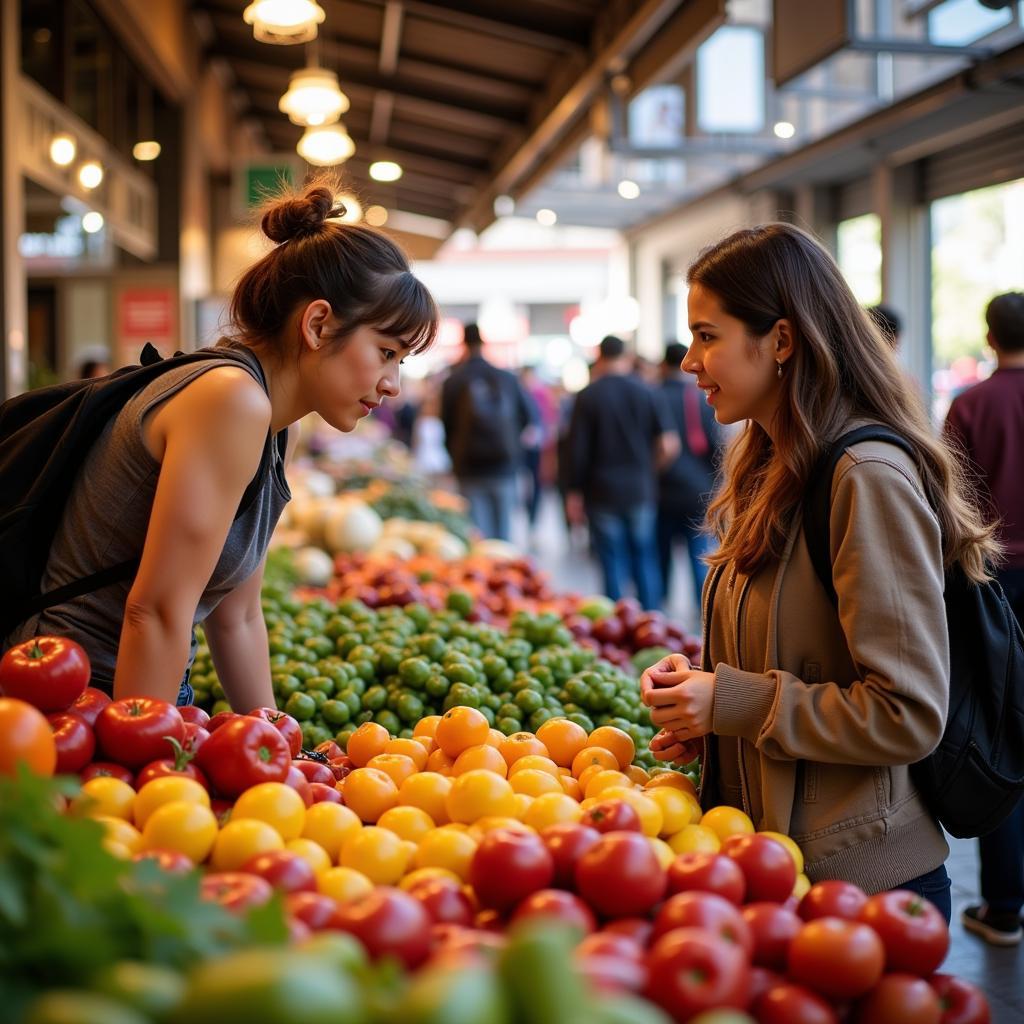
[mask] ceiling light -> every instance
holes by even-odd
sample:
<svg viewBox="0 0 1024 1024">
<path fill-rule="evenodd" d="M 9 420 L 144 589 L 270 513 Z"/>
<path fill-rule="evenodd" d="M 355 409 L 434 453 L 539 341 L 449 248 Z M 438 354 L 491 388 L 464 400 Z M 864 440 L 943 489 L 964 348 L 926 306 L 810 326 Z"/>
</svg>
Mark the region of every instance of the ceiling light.
<svg viewBox="0 0 1024 1024">
<path fill-rule="evenodd" d="M 622 198 L 630 200 L 638 198 L 640 194 L 640 189 L 638 184 L 631 180 L 625 179 L 619 182 L 617 189 L 618 193 Z"/>
<path fill-rule="evenodd" d="M 315 0 L 254 0 L 243 12 L 243 21 L 253 26 L 254 38 L 261 42 L 286 45 L 308 42 L 316 38 L 319 24 L 324 21 L 325 13 Z"/>
<path fill-rule="evenodd" d="M 373 162 L 369 169 L 370 177 L 379 182 L 390 182 L 397 181 L 403 175 L 403 169 L 398 163 L 386 160 Z"/>
<path fill-rule="evenodd" d="M 387 209 L 379 205 L 371 205 L 365 212 L 365 219 L 368 224 L 375 227 L 380 227 L 387 223 L 388 217 L 388 213 Z"/>
<path fill-rule="evenodd" d="M 144 140 L 135 144 L 132 152 L 135 159 L 141 162 L 146 162 L 154 160 L 160 155 L 161 149 L 160 143 L 154 140 Z"/>
<path fill-rule="evenodd" d="M 536 219 L 539 224 L 548 227 L 553 226 L 557 221 L 557 214 L 553 210 L 546 208 L 542 208 L 536 212 Z"/>
<path fill-rule="evenodd" d="M 515 201 L 513 197 L 506 194 L 495 196 L 493 207 L 494 212 L 497 217 L 511 216 L 515 211 Z"/>
<path fill-rule="evenodd" d="M 789 139 L 793 138 L 796 132 L 795 126 L 791 123 L 787 121 L 779 121 L 774 126 L 773 130 L 775 135 L 781 139 Z"/>
<path fill-rule="evenodd" d="M 52 139 L 49 152 L 51 160 L 59 166 L 66 167 L 72 163 L 76 155 L 77 149 L 75 141 L 69 134 L 58 134 Z"/>
<path fill-rule="evenodd" d="M 101 213 L 97 211 L 88 211 L 82 218 L 82 229 L 86 232 L 92 234 L 99 232 L 104 227 L 104 219 Z"/>
<path fill-rule="evenodd" d="M 104 174 L 103 168 L 99 162 L 94 160 L 83 163 L 79 169 L 78 176 L 79 181 L 82 187 L 86 189 L 91 190 L 99 186 L 103 180 Z"/>
<path fill-rule="evenodd" d="M 318 166 L 336 165 L 344 162 L 355 153 L 355 146 L 342 123 L 339 121 L 329 125 L 307 128 L 297 146 L 297 151 L 308 163 Z"/>
<path fill-rule="evenodd" d="M 340 89 L 337 76 L 333 71 L 317 67 L 308 67 L 292 73 L 289 82 L 289 88 L 279 101 L 279 109 L 287 115 L 292 123 L 304 126 L 317 126 L 332 123 L 350 108 L 350 100 Z"/>
</svg>

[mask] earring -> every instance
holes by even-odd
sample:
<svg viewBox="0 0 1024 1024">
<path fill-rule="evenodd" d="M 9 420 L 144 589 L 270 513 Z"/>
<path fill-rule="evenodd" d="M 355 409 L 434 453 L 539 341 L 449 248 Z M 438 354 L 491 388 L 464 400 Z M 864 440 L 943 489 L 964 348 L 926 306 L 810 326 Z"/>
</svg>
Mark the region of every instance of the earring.
<svg viewBox="0 0 1024 1024">
<path fill-rule="evenodd" d="M 781 361 L 777 360 L 777 376 L 780 380 L 783 375 L 783 365 Z"/>
</svg>

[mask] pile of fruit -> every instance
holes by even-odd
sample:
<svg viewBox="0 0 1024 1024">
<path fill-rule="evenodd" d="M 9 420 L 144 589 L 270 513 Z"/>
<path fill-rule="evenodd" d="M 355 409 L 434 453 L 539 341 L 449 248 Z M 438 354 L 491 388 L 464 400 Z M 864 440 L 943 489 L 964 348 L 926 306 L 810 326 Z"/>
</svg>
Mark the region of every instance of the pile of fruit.
<svg viewBox="0 0 1024 1024">
<path fill-rule="evenodd" d="M 572 632 L 555 613 L 514 616 L 506 632 L 484 622 L 471 622 L 475 600 L 464 591 L 448 592 L 445 609 L 434 611 L 420 603 L 371 608 L 354 598 L 335 603 L 318 596 L 302 602 L 282 587 L 269 586 L 264 589 L 264 610 L 269 632 L 274 692 L 278 706 L 302 724 L 304 746 L 311 749 L 332 738 L 344 749 L 354 727 L 373 720 L 394 736 L 409 738 L 417 721 L 460 704 L 478 708 L 489 725 L 508 735 L 528 728 L 536 732 L 547 720 L 563 715 L 588 732 L 603 724 L 618 727 L 630 736 L 644 763 L 655 763 L 647 746 L 654 732 L 647 709 L 640 703 L 638 679 L 599 659 L 595 650 L 575 644 Z M 207 647 L 201 646 L 191 676 L 197 702 L 215 713 L 228 708 Z"/>
</svg>

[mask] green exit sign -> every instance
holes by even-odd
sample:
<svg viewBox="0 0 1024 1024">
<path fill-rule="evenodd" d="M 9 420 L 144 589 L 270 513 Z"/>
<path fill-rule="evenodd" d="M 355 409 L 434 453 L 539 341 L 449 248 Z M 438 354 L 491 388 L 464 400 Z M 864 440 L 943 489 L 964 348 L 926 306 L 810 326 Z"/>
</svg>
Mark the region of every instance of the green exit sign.
<svg viewBox="0 0 1024 1024">
<path fill-rule="evenodd" d="M 234 195 L 236 216 L 243 220 L 249 217 L 253 211 L 284 188 L 291 188 L 302 180 L 298 159 L 284 154 L 245 162 L 236 167 Z"/>
</svg>

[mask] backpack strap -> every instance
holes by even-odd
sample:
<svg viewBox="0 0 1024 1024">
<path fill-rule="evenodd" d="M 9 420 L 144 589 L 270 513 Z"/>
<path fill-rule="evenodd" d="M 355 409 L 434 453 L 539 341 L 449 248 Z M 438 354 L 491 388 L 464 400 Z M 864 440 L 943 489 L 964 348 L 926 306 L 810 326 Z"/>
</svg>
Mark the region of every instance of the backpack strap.
<svg viewBox="0 0 1024 1024">
<path fill-rule="evenodd" d="M 805 485 L 803 505 L 803 529 L 810 557 L 816 573 L 832 604 L 838 607 L 838 596 L 833 583 L 830 532 L 831 489 L 836 466 L 849 447 L 868 440 L 882 441 L 893 444 L 913 456 L 915 451 L 907 439 L 887 427 L 879 425 L 869 425 L 849 432 L 841 436 L 825 449 L 816 462 Z"/>
</svg>

